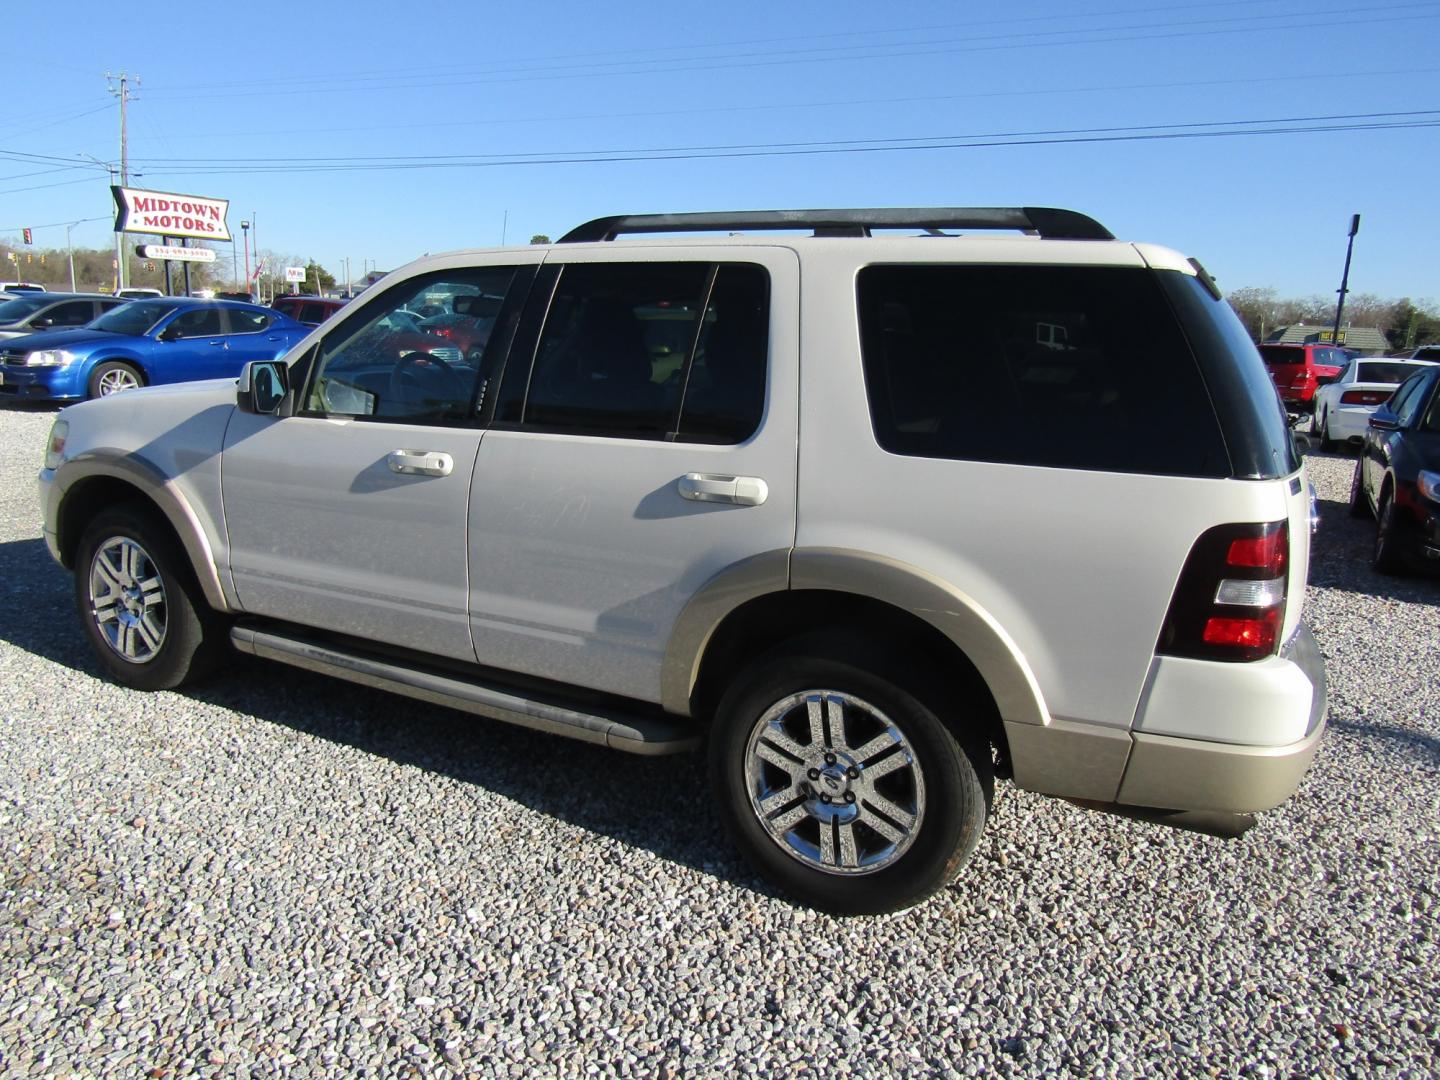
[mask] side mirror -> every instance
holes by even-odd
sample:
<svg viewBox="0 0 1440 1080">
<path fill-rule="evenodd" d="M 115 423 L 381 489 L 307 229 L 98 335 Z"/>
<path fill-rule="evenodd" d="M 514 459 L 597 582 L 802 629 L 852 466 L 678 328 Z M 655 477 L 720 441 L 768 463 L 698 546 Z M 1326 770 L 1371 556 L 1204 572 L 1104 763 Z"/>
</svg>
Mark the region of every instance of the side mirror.
<svg viewBox="0 0 1440 1080">
<path fill-rule="evenodd" d="M 288 367 L 279 361 L 251 361 L 244 367 L 237 383 L 237 406 L 241 411 L 261 415 L 272 415 L 278 413 L 290 390 Z"/>
<path fill-rule="evenodd" d="M 1394 431 L 1399 429 L 1399 419 L 1394 413 L 1387 410 L 1379 410 L 1371 416 L 1368 423 L 1369 427 L 1377 430 Z"/>
<path fill-rule="evenodd" d="M 48 328 L 54 326 L 54 321 L 52 317 L 44 316 L 33 321 L 32 326 L 36 328 Z"/>
<path fill-rule="evenodd" d="M 1310 434 L 1292 429 L 1291 435 L 1295 449 L 1297 454 L 1306 455 L 1312 452 L 1315 446 L 1315 442 Z"/>
<path fill-rule="evenodd" d="M 172 324 L 161 331 L 157 336 L 157 340 L 164 342 L 168 342 L 178 340 L 181 336 L 180 329 Z"/>
</svg>

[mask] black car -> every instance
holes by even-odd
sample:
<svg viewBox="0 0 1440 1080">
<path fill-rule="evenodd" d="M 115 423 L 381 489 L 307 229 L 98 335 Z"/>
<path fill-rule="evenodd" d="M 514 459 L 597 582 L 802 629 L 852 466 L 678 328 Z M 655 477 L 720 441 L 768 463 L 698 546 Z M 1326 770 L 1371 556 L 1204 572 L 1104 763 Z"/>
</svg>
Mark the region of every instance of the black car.
<svg viewBox="0 0 1440 1080">
<path fill-rule="evenodd" d="M 1374 514 L 1378 525 L 1372 565 L 1383 573 L 1398 574 L 1428 566 L 1440 566 L 1440 393 L 1440 366 L 1411 375 L 1372 416 L 1361 446 L 1351 490 L 1350 513 L 1358 518 Z"/>
</svg>

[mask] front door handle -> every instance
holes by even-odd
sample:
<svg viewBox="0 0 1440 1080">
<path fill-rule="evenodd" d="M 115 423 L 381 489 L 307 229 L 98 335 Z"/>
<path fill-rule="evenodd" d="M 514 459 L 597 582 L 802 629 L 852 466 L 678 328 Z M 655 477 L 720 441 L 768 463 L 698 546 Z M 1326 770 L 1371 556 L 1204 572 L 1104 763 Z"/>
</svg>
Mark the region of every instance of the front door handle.
<svg viewBox="0 0 1440 1080">
<path fill-rule="evenodd" d="M 432 451 L 419 451 L 398 449 L 391 452 L 387 457 L 388 466 L 393 472 L 404 475 L 416 475 L 449 476 L 453 470 L 453 458 L 447 453 Z"/>
<path fill-rule="evenodd" d="M 698 473 L 688 473 L 679 479 L 677 486 L 682 497 L 690 501 L 719 502 L 739 505 L 756 506 L 763 504 L 768 496 L 768 486 L 762 478 L 754 477 Z"/>
</svg>

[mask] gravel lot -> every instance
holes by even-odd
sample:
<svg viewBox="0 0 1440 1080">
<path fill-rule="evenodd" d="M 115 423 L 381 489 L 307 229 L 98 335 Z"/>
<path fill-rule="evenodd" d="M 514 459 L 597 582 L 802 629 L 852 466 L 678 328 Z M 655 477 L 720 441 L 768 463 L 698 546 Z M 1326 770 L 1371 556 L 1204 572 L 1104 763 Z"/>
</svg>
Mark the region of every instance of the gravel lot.
<svg viewBox="0 0 1440 1080">
<path fill-rule="evenodd" d="M 68 577 L 51 562 L 40 536 L 33 479 L 53 411 L 0 405 L 0 1073 L 10 1076 L 777 1075 L 1434 1075 L 1440 1072 L 1440 904 L 1440 580 L 1385 580 L 1367 568 L 1371 527 L 1344 514 L 1353 457 L 1313 454 L 1309 470 L 1324 499 L 1307 612 L 1329 662 L 1331 730 L 1297 797 L 1232 843 L 1111 818 L 1001 787 L 992 824 L 968 875 L 934 902 L 896 917 L 836 921 L 768 895 L 718 834 L 699 758 L 645 760 L 520 731 L 259 662 L 242 662 L 197 693 L 140 695 L 101 680 L 74 616 Z"/>
</svg>

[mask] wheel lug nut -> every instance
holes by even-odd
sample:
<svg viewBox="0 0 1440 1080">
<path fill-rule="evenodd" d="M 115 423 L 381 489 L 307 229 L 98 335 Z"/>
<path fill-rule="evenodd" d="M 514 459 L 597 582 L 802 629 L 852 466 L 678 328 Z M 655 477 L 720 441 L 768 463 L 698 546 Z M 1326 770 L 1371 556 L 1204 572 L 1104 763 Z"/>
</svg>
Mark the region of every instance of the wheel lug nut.
<svg viewBox="0 0 1440 1080">
<path fill-rule="evenodd" d="M 832 800 L 828 794 L 821 794 L 820 799 L 823 804 L 830 804 Z"/>
<path fill-rule="evenodd" d="M 852 766 L 846 769 L 847 777 L 853 780 L 858 778 L 860 774 L 859 768 Z"/>
<path fill-rule="evenodd" d="M 826 764 L 835 764 L 836 760 L 836 756 L 831 752 L 827 752 L 824 757 Z"/>
<path fill-rule="evenodd" d="M 848 804 L 853 804 L 856 799 L 855 792 L 846 792 L 845 797 L 845 802 Z"/>
<path fill-rule="evenodd" d="M 808 778 L 813 781 L 820 779 L 820 771 L 814 768 L 808 769 Z"/>
</svg>

